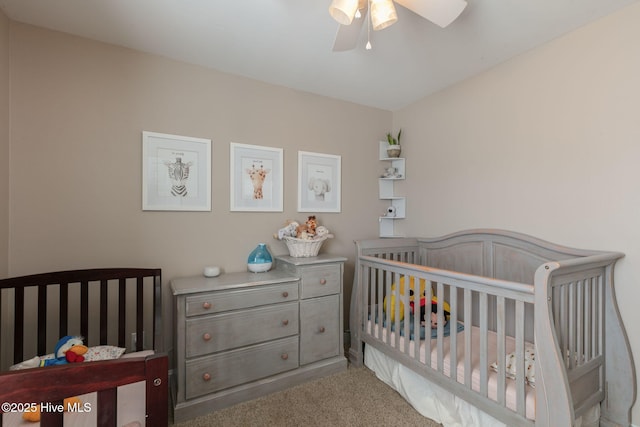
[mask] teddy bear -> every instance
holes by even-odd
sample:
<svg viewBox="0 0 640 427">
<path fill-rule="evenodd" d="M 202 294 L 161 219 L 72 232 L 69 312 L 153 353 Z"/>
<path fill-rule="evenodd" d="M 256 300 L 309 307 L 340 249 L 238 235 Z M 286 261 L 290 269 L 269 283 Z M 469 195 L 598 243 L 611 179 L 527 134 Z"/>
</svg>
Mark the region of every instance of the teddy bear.
<svg viewBox="0 0 640 427">
<path fill-rule="evenodd" d="M 304 224 L 300 224 L 297 228 L 296 233 L 296 237 L 300 239 L 312 239 L 316 235 L 317 221 L 315 216 L 309 216 L 307 220 Z"/>
</svg>

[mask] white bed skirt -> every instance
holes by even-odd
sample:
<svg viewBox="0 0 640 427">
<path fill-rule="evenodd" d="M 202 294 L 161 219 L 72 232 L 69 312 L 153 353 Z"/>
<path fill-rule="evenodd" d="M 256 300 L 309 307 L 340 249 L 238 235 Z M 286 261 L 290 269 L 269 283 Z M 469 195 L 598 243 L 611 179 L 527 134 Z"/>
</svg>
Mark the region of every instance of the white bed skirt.
<svg viewBox="0 0 640 427">
<path fill-rule="evenodd" d="M 365 345 L 364 364 L 375 373 L 377 377 L 395 390 L 422 415 L 442 424 L 446 427 L 475 427 L 479 426 L 506 427 L 506 425 L 445 389 L 429 381 L 390 357 L 370 346 Z M 596 405 L 576 422 L 576 427 L 597 427 L 599 423 L 600 407 Z"/>
</svg>

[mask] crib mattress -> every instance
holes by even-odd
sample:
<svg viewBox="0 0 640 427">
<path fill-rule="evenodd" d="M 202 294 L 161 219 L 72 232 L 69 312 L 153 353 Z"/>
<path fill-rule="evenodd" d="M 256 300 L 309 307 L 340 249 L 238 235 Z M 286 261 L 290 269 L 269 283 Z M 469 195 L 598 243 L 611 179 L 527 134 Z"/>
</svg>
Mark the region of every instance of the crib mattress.
<svg viewBox="0 0 640 427">
<path fill-rule="evenodd" d="M 397 347 L 404 353 L 405 345 L 405 337 L 401 335 L 397 341 L 395 333 L 379 327 L 377 323 L 369 321 L 367 327 L 368 333 L 386 343 L 398 343 Z M 464 383 L 464 347 L 465 335 L 470 332 L 465 330 L 457 334 L 457 356 L 458 363 L 456 368 L 455 377 L 459 383 Z M 471 384 L 472 390 L 480 391 L 480 351 L 472 351 L 471 365 L 472 367 Z M 535 420 L 535 388 L 525 384 L 525 415 L 527 419 Z M 516 411 L 516 382 L 507 378 L 505 400 L 507 408 Z M 443 361 L 442 372 L 447 376 L 451 377 L 450 354 L 450 340 L 447 336 L 443 341 Z M 497 373 L 488 369 L 488 397 L 497 402 L 498 377 Z M 497 360 L 497 334 L 489 332 L 488 337 L 488 363 L 490 364 Z M 480 329 L 472 326 L 471 331 L 472 348 L 480 349 Z M 431 366 L 435 368 L 438 362 L 436 340 L 432 339 L 430 353 Z M 427 351 L 425 341 L 420 341 L 420 363 L 426 363 L 426 355 Z M 514 338 L 506 337 L 506 352 L 512 352 L 515 348 L 515 342 Z M 415 343 L 412 339 L 409 344 L 409 353 L 413 358 L 415 354 Z M 377 372 L 373 367 L 366 365 L 371 369 Z"/>
</svg>

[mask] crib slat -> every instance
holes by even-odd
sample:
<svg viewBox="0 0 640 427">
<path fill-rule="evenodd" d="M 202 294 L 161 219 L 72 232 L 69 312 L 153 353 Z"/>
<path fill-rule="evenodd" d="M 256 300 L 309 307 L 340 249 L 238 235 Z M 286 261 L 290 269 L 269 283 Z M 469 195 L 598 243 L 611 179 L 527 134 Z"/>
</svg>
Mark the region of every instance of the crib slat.
<svg viewBox="0 0 640 427">
<path fill-rule="evenodd" d="M 602 275 L 597 276 L 597 281 L 599 305 L 598 328 L 598 344 L 597 355 L 600 355 L 604 353 L 604 315 L 605 311 L 604 290 L 604 286 L 603 279 Z"/>
<path fill-rule="evenodd" d="M 138 338 L 136 341 L 136 351 L 142 351 L 144 347 L 144 336 L 143 332 L 144 328 L 144 300 L 143 296 L 144 290 L 143 284 L 144 285 L 142 277 L 138 277 L 137 280 L 136 305 L 136 335 Z"/>
<path fill-rule="evenodd" d="M 85 344 L 90 345 L 90 339 L 88 331 L 89 331 L 88 322 L 89 304 L 88 285 L 88 281 L 82 281 L 81 284 L 80 320 L 81 326 L 81 334 L 85 339 Z"/>
<path fill-rule="evenodd" d="M 580 355 L 577 361 L 577 365 L 584 363 L 583 357 L 584 353 L 584 349 L 583 347 L 585 330 L 584 329 L 584 286 L 585 280 L 581 280 L 577 282 L 577 302 L 576 313 L 577 333 L 576 354 Z"/>
<path fill-rule="evenodd" d="M 568 345 L 566 349 L 566 353 L 568 360 L 568 367 L 571 371 L 575 366 L 575 343 L 577 338 L 576 333 L 576 321 L 575 323 L 576 313 L 576 282 L 571 282 L 567 285 L 568 289 L 568 326 Z"/>
<path fill-rule="evenodd" d="M 40 418 L 40 427 L 59 426 L 63 426 L 63 412 L 57 411 L 42 411 Z M 57 401 L 55 402 L 50 402 L 55 406 L 64 404 L 62 401 Z"/>
<path fill-rule="evenodd" d="M 449 296 L 450 300 L 451 316 L 449 320 L 450 324 L 449 329 L 450 327 L 450 376 L 457 381 L 458 380 L 457 375 L 458 358 L 457 354 L 458 350 L 457 345 L 458 305 L 458 288 L 450 285 L 450 292 Z"/>
<path fill-rule="evenodd" d="M 497 402 L 501 405 L 505 404 L 506 387 L 505 360 L 506 356 L 505 331 L 505 298 L 500 296 L 497 297 L 496 316 L 497 323 L 496 327 L 497 349 L 498 374 L 497 387 Z"/>
<path fill-rule="evenodd" d="M 585 332 L 584 347 L 585 363 L 592 359 L 592 341 L 593 337 L 592 316 L 592 278 L 590 278 L 585 280 L 585 307 L 584 324 L 586 329 Z"/>
<path fill-rule="evenodd" d="M 107 280 L 101 280 L 100 295 L 100 313 L 99 317 L 100 331 L 100 344 L 103 345 L 107 343 L 107 337 L 108 327 L 107 316 L 108 310 L 107 312 L 108 305 Z M 137 337 L 142 337 L 142 335 L 137 335 Z"/>
<path fill-rule="evenodd" d="M 488 362 L 487 357 L 488 347 L 487 342 L 488 336 L 487 332 L 488 328 L 488 310 L 487 303 L 488 305 L 487 295 L 484 291 L 479 294 L 480 298 L 479 302 L 480 328 L 480 394 L 486 397 L 488 394 Z"/>
<path fill-rule="evenodd" d="M 442 282 L 437 282 L 437 290 L 436 294 L 437 302 L 437 368 L 439 372 L 444 372 L 444 339 L 443 335 L 444 331 L 444 307 L 443 303 L 444 299 L 444 286 Z M 428 323 L 430 330 L 430 320 Z"/>
<path fill-rule="evenodd" d="M 118 329 L 118 341 L 120 347 L 126 347 L 125 342 L 126 344 L 126 281 L 124 278 L 120 278 L 118 286 L 118 322 L 119 320 Z"/>
<path fill-rule="evenodd" d="M 516 349 L 516 372 L 519 373 L 516 377 L 516 410 L 520 415 L 524 416 L 526 412 L 525 401 L 525 381 L 524 358 L 524 347 L 525 341 L 524 332 L 525 324 L 524 320 L 525 316 L 525 305 L 523 301 L 516 301 L 515 305 L 516 333 L 515 341 Z"/>
<path fill-rule="evenodd" d="M 109 389 L 103 390 L 97 392 L 97 425 L 102 426 L 116 426 L 117 422 L 117 388 L 113 388 Z"/>
<path fill-rule="evenodd" d="M 403 323 L 404 347 L 404 353 L 409 355 L 410 339 L 409 340 L 411 331 L 410 329 L 411 309 L 410 305 L 411 291 L 410 286 L 411 280 L 416 278 L 411 276 L 405 275 L 401 277 L 396 285 L 396 290 L 397 296 L 400 292 L 400 280 L 404 280 L 404 286 L 402 298 Z M 414 302 L 417 297 L 417 293 L 418 284 L 414 283 Z M 396 328 L 396 332 L 400 333 L 400 328 Z M 396 316 L 396 320 L 399 320 L 399 316 Z M 419 311 L 419 305 L 418 307 L 418 313 Z M 399 314 L 399 311 L 395 312 Z"/>
<path fill-rule="evenodd" d="M 23 348 L 24 326 L 24 288 L 20 287 L 21 288 L 15 288 L 15 293 L 14 330 L 14 354 L 13 363 L 18 363 L 14 361 L 20 361 L 24 360 L 23 354 L 24 354 Z"/>
<path fill-rule="evenodd" d="M 467 288 L 464 291 L 464 330 L 466 331 L 464 335 L 465 340 L 464 357 L 464 384 L 470 389 L 472 388 L 471 371 L 472 341 L 472 291 Z"/>
</svg>

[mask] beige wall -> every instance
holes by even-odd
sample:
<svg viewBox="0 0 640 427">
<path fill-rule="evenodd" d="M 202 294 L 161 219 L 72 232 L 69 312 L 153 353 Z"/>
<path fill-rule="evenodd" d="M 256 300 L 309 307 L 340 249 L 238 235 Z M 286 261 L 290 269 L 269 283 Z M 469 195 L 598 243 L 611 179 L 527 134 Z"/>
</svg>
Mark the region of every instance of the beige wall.
<svg viewBox="0 0 640 427">
<path fill-rule="evenodd" d="M 408 234 L 435 236 L 466 228 L 491 227 L 511 229 L 569 246 L 621 251 L 627 254 L 616 268 L 617 296 L 636 362 L 640 362 L 640 312 L 637 307 L 640 296 L 640 139 L 640 58 L 638 47 L 640 36 L 640 4 L 635 4 L 618 13 L 572 33 L 394 114 L 394 128 L 402 128 L 404 137 L 403 151 L 407 159 L 408 217 L 403 223 Z M 640 405 L 635 404 L 633 415 L 634 424 L 640 423 Z"/>
<path fill-rule="evenodd" d="M 5 277 L 8 272 L 9 206 L 9 95 L 10 91 L 9 68 L 10 55 L 9 48 L 9 21 L 2 11 L 0 11 L 0 277 Z"/>
<path fill-rule="evenodd" d="M 9 274 L 14 275 L 55 270 L 106 266 L 139 266 L 162 267 L 165 284 L 173 277 L 200 274 L 205 265 L 220 265 L 227 271 L 245 270 L 247 256 L 258 242 L 267 242 L 275 255 L 287 252 L 284 244 L 271 237 L 289 218 L 303 220 L 309 214 L 297 213 L 297 150 L 342 155 L 342 213 L 320 213 L 317 218 L 337 236 L 326 244 L 323 251 L 350 257 L 346 280 L 347 297 L 351 289 L 354 238 L 377 235 L 377 217 L 369 213 L 380 203 L 377 199 L 377 142 L 391 126 L 392 113 L 304 93 L 26 25 L 12 23 L 12 129 L 11 150 L 12 206 Z M 142 212 L 141 207 L 141 134 L 143 130 L 206 138 L 213 140 L 213 208 L 211 212 Z M 284 148 L 284 212 L 270 213 L 229 212 L 229 146 L 232 142 Z M 170 298 L 165 299 L 165 319 L 171 323 Z"/>
</svg>

